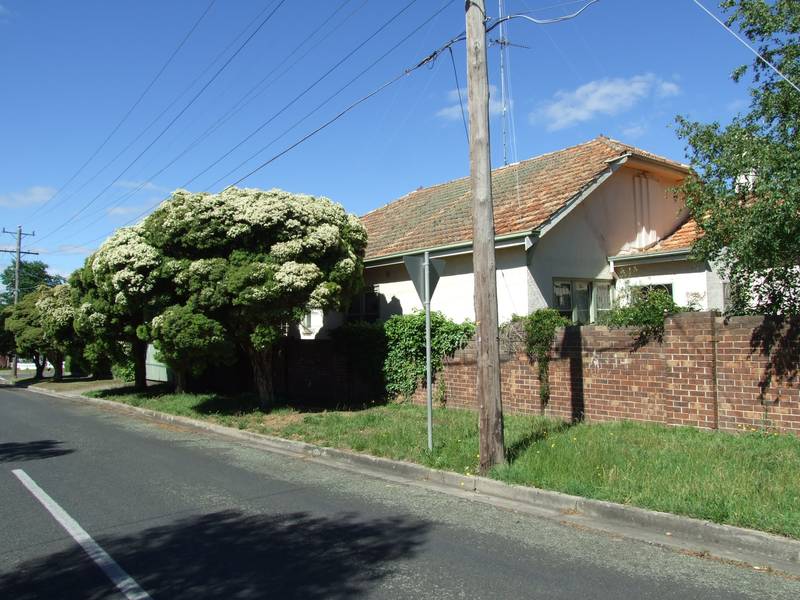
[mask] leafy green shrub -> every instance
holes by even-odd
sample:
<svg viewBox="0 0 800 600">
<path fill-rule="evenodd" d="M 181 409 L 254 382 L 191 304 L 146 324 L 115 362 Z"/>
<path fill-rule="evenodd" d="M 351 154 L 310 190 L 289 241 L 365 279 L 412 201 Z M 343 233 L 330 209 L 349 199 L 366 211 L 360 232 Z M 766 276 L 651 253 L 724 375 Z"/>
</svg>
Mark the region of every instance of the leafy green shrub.
<svg viewBox="0 0 800 600">
<path fill-rule="evenodd" d="M 126 382 L 134 381 L 135 377 L 135 368 L 133 359 L 126 359 L 112 364 L 111 368 L 111 372 L 114 378 Z"/>
<path fill-rule="evenodd" d="M 425 312 L 417 312 L 406 315 L 395 315 L 383 324 L 387 346 L 387 353 L 383 368 L 387 391 L 390 397 L 401 395 L 407 398 L 411 396 L 419 383 L 425 378 Z M 474 334 L 475 328 L 474 323 L 466 322 L 459 324 L 449 319 L 439 312 L 433 311 L 431 315 L 431 346 L 432 370 L 434 374 L 441 369 L 443 357 L 450 355 L 467 344 Z"/>
<path fill-rule="evenodd" d="M 622 303 L 618 303 L 601 319 L 601 323 L 613 327 L 636 327 L 635 344 L 638 348 L 651 340 L 662 341 L 664 332 L 664 323 L 667 316 L 681 312 L 692 311 L 693 307 L 682 307 L 675 302 L 669 292 L 663 289 L 630 289 Z"/>
<path fill-rule="evenodd" d="M 152 320 L 152 332 L 153 342 L 156 349 L 156 359 L 163 362 L 173 369 L 176 379 L 176 392 L 184 392 L 187 383 L 186 379 L 189 374 L 198 376 L 209 366 L 217 364 L 230 364 L 234 361 L 235 349 L 232 343 L 228 340 L 224 327 L 217 321 L 195 311 L 189 306 L 174 305 L 170 307 Z"/>
<path fill-rule="evenodd" d="M 540 399 L 544 407 L 550 399 L 549 372 L 550 350 L 554 340 L 556 328 L 565 327 L 571 324 L 570 320 L 564 317 L 556 310 L 548 308 L 539 310 L 519 319 L 523 321 L 526 337 L 526 349 L 529 356 L 537 361 L 539 383 L 540 381 Z"/>
</svg>

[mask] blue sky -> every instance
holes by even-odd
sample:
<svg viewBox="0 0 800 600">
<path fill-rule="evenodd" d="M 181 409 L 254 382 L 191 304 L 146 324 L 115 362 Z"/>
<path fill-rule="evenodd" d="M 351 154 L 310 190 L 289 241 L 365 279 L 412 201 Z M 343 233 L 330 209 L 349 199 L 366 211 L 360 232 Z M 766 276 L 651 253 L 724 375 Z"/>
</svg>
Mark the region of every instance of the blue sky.
<svg viewBox="0 0 800 600">
<path fill-rule="evenodd" d="M 37 232 L 24 242 L 56 271 L 68 275 L 112 230 L 131 221 L 200 173 L 189 189 L 218 191 L 464 30 L 463 0 L 417 0 L 362 47 L 355 50 L 412 0 L 288 0 L 173 125 L 165 129 L 279 0 L 217 0 L 134 111 L 86 168 L 62 188 L 112 131 L 208 6 L 211 0 L 139 0 L 135 2 L 0 0 L 0 208 L 3 226 Z M 689 0 L 600 0 L 574 20 L 544 27 L 517 19 L 508 26 L 510 101 L 517 143 L 507 145 L 511 162 L 591 139 L 601 133 L 677 160 L 684 160 L 684 144 L 674 136 L 674 115 L 725 122 L 748 105 L 747 87 L 729 80 L 734 67 L 751 61 L 750 53 Z M 450 56 L 444 53 L 432 66 L 416 70 L 241 184 L 325 196 L 360 215 L 417 188 L 468 175 L 468 152 Z M 499 46 L 489 49 L 492 102 L 492 166 L 503 165 Z M 562 0 L 505 0 L 506 11 L 545 18 L 572 12 L 585 3 Z M 417 28 L 409 38 L 330 101 L 323 102 Z M 453 47 L 460 85 L 466 85 L 462 42 Z M 203 134 L 244 98 L 251 100 L 207 136 Z M 272 121 L 217 164 L 213 164 L 271 117 Z M 353 51 L 352 55 L 309 91 L 304 90 Z M 498 16 L 498 0 L 487 0 L 489 16 Z M 287 134 L 279 136 L 322 103 L 322 107 Z M 296 49 L 316 29 L 316 37 Z M 705 4 L 720 15 L 713 0 Z"/>
</svg>

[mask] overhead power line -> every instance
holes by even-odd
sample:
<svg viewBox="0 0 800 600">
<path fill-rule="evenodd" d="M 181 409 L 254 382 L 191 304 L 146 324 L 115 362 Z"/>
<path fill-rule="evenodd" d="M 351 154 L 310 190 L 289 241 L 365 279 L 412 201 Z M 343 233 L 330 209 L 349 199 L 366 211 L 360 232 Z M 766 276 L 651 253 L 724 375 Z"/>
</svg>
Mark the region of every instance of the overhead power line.
<svg viewBox="0 0 800 600">
<path fill-rule="evenodd" d="M 338 89 L 286 129 L 223 175 L 210 184 L 207 189 L 212 189 L 218 184 L 232 175 L 246 164 L 264 152 L 275 143 L 329 103 L 357 81 L 398 48 L 432 21 L 456 0 L 447 0 L 443 5 L 424 21 L 392 46 L 385 52 Z M 181 187 L 188 187 L 187 183 Z"/>
<path fill-rule="evenodd" d="M 71 184 L 93 159 L 97 156 L 139 105 L 154 85 L 172 62 L 175 57 L 195 31 L 201 22 L 206 16 L 217 0 L 211 0 L 207 7 L 198 18 L 147 85 L 138 97 L 111 131 L 89 157 L 84 162 L 56 192 L 42 204 L 38 206 L 30 216 L 31 219 L 48 205 L 67 187 Z"/>
<path fill-rule="evenodd" d="M 460 84 L 459 82 L 458 75 L 453 52 L 452 47 L 448 47 L 450 57 L 453 69 L 454 78 L 459 102 L 461 115 L 467 140 L 469 140 L 469 131 L 467 123 L 466 112 L 464 107 Z"/>
<path fill-rule="evenodd" d="M 729 33 L 733 36 L 763 62 L 798 92 L 800 92 L 800 87 L 791 80 L 772 63 L 750 45 L 746 40 L 741 37 L 710 11 L 700 2 L 697 0 L 692 1 L 705 12 Z"/>
<path fill-rule="evenodd" d="M 117 200 L 106 207 L 108 209 L 119 206 L 144 188 L 189 152 L 199 147 L 201 143 L 237 114 L 246 106 L 267 90 L 290 70 L 295 65 L 317 46 L 334 33 L 366 4 L 369 0 L 365 0 L 329 31 L 313 46 L 287 65 L 284 61 L 304 46 L 348 4 L 352 1 L 346 0 L 320 22 L 322 23 L 282 59 L 257 83 L 236 102 L 233 107 L 215 121 L 200 134 L 191 141 L 175 156 L 171 160 L 133 188 L 120 196 Z M 284 64 L 285 68 L 276 76 L 267 82 L 267 86 L 256 92 L 259 87 Z M 101 214 L 87 225 L 87 227 L 103 219 L 105 215 Z"/>
<path fill-rule="evenodd" d="M 194 103 L 240 53 L 287 0 L 279 0 L 269 14 L 262 20 L 258 26 L 234 52 L 181 110 L 137 156 L 104 188 L 85 205 L 60 225 L 41 238 L 42 240 L 52 235 L 63 228 L 91 206 L 101 196 L 117 182 L 173 125 Z"/>
<path fill-rule="evenodd" d="M 334 116 L 313 130 L 306 134 L 247 173 L 226 187 L 228 189 L 239 184 L 325 129 L 337 121 L 357 107 L 395 83 L 421 68 L 436 61 L 439 56 L 453 45 L 465 39 L 463 32 L 440 47 L 412 66 L 407 68 L 379 86 L 372 91 L 353 102 Z M 148 213 L 149 209 L 140 213 L 121 226 L 125 227 L 138 221 Z M 106 237 L 110 234 L 105 234 L 82 243 L 81 245 L 88 245 Z"/>
<path fill-rule="evenodd" d="M 575 18 L 581 14 L 591 6 L 600 0 L 589 0 L 586 4 L 573 13 L 553 18 L 543 19 L 535 18 L 523 13 L 516 13 L 497 19 L 490 25 L 486 27 L 486 32 L 488 33 L 505 22 L 516 19 L 521 19 L 529 21 L 535 24 L 543 25 L 554 24 Z"/>
<path fill-rule="evenodd" d="M 292 106 L 305 95 L 324 80 L 393 22 L 414 5 L 419 0 L 412 0 L 386 21 L 376 30 L 332 66 L 324 73 L 280 109 L 261 124 L 217 159 L 187 181 L 182 187 L 186 187 L 226 158 L 251 139 Z"/>
<path fill-rule="evenodd" d="M 268 143 L 252 154 L 210 185 L 208 190 L 229 177 L 243 166 L 262 153 L 287 134 L 296 128 L 362 77 L 373 68 L 437 17 L 456 0 L 448 0 L 437 9 L 437 10 L 411 31 L 395 43 L 391 47 L 332 94 L 282 132 Z M 105 215 L 101 214 L 85 226 L 89 227 L 103 219 Z M 187 182 L 180 187 L 187 187 Z M 148 209 L 141 214 L 147 214 Z M 170 164 L 175 163 L 176 157 Z"/>
<path fill-rule="evenodd" d="M 253 24 L 257 22 L 272 6 L 267 5 L 252 19 L 248 23 L 186 87 L 180 92 L 131 140 L 109 160 L 88 179 L 64 198 L 62 203 L 69 201 L 94 181 L 141 139 L 166 114 L 195 86 L 228 51 L 238 41 L 243 37 Z"/>
<path fill-rule="evenodd" d="M 327 121 L 294 142 L 227 186 L 226 190 L 239 184 L 325 129 L 340 119 L 355 108 L 400 80 L 426 65 L 434 62 L 444 51 L 448 51 L 454 44 L 465 40 L 465 33 L 462 32 L 414 65 L 406 69 L 367 94 L 356 100 Z M 547 24 L 556 23 L 576 17 L 597 0 L 590 0 L 587 4 L 574 13 L 553 19 L 538 20 L 534 19 L 526 19 L 539 24 Z M 140 213 L 125 223 L 123 227 L 136 222 L 149 213 L 149 209 Z M 108 233 L 83 243 L 86 245 L 91 244 L 107 236 Z M 499 25 L 499 18 L 486 28 L 487 32 Z M 501 20 L 504 22 L 518 17 L 521 15 L 509 15 Z"/>
</svg>

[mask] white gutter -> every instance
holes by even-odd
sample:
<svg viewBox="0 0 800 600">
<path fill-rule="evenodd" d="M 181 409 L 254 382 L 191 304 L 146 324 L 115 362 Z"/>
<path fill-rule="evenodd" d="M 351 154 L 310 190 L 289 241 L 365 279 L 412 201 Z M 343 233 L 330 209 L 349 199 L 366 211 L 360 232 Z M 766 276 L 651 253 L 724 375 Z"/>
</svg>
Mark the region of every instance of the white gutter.
<svg viewBox="0 0 800 600">
<path fill-rule="evenodd" d="M 472 253 L 472 241 L 464 242 L 425 249 L 413 249 L 373 259 L 366 259 L 364 269 L 374 268 L 391 265 L 403 264 L 403 256 L 418 255 L 428 250 L 431 258 L 444 258 Z M 522 246 L 526 249 L 534 245 L 537 238 L 536 233 L 526 232 L 495 236 L 495 249 L 499 249 Z"/>
<path fill-rule="evenodd" d="M 675 260 L 689 260 L 690 248 L 676 250 L 659 252 L 651 252 L 612 256 L 607 258 L 613 273 L 614 267 L 632 263 L 663 262 Z"/>
</svg>

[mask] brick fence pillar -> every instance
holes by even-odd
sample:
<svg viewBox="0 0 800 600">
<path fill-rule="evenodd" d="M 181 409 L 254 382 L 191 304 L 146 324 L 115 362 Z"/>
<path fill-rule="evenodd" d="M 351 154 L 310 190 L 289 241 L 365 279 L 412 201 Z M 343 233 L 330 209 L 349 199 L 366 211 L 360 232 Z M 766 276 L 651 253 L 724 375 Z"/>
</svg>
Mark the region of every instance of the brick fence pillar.
<svg viewBox="0 0 800 600">
<path fill-rule="evenodd" d="M 716 315 L 710 311 L 697 313 L 683 313 L 666 318 L 663 342 L 665 365 L 665 387 L 664 391 L 665 419 L 668 424 L 693 426 L 703 428 L 718 428 L 717 384 L 716 379 Z"/>
</svg>

